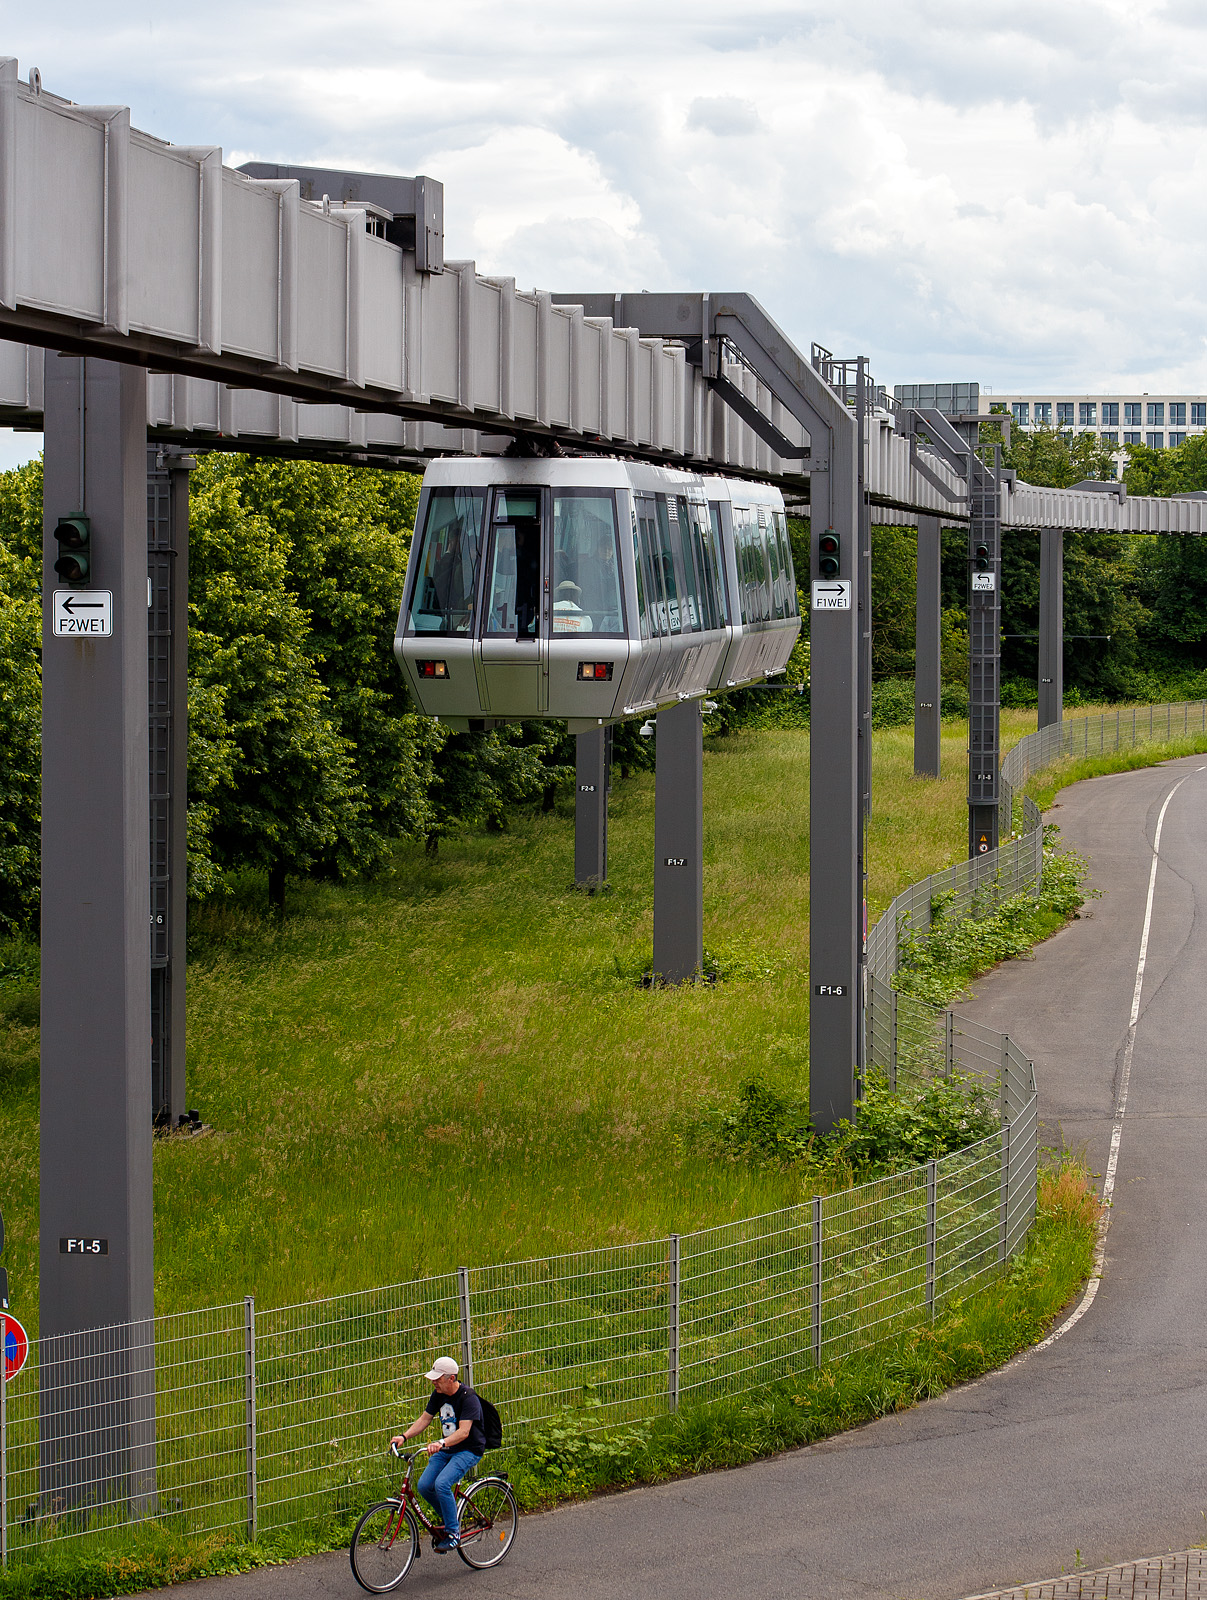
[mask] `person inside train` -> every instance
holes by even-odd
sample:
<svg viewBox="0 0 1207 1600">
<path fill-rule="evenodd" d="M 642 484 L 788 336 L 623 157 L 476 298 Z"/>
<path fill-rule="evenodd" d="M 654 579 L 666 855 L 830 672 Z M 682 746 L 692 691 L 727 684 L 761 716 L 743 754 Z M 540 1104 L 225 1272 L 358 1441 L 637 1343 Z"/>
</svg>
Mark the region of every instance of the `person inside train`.
<svg viewBox="0 0 1207 1600">
<path fill-rule="evenodd" d="M 593 619 L 581 606 L 582 588 L 570 579 L 564 579 L 556 585 L 553 612 L 553 631 L 557 633 L 593 631 Z"/>
</svg>

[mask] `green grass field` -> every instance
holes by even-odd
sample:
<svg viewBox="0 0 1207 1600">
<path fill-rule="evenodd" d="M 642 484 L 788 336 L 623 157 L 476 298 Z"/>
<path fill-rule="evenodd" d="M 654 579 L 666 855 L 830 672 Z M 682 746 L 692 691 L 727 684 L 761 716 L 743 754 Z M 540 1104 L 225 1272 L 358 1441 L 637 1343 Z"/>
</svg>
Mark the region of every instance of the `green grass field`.
<svg viewBox="0 0 1207 1600">
<path fill-rule="evenodd" d="M 799 1094 L 807 1087 L 808 733 L 766 730 L 710 741 L 706 756 L 706 945 L 730 975 L 719 984 L 652 992 L 636 983 L 652 952 L 653 776 L 642 774 L 614 787 L 610 826 L 610 893 L 591 897 L 572 890 L 572 814 L 517 815 L 506 834 L 468 833 L 443 844 L 436 859 L 414 846 L 400 850 L 389 878 L 358 886 L 290 885 L 290 917 L 280 927 L 263 914 L 260 885 L 192 915 L 189 979 L 189 1095 L 214 1133 L 156 1142 L 156 1309 L 167 1312 L 256 1295 L 261 1306 L 288 1303 L 476 1264 L 661 1236 L 782 1206 L 802 1197 L 799 1176 L 725 1165 L 683 1148 L 680 1131 L 704 1095 L 732 1091 L 752 1068 Z M 872 920 L 902 887 L 963 853 L 966 727 L 944 725 L 943 778 L 933 783 L 913 778 L 911 728 L 876 734 L 869 895 Z M 14 1019 L 0 1035 L 0 1142 L 14 1312 L 36 1327 L 37 1031 Z M 1003 743 L 1034 727 L 1034 713 L 1003 713 Z"/>
</svg>

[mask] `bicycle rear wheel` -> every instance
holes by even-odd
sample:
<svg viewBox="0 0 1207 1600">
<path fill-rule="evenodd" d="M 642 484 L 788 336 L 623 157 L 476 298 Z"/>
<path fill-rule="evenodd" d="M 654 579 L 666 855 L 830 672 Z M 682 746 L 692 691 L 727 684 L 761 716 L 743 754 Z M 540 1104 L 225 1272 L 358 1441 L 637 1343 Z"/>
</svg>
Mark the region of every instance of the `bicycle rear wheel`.
<svg viewBox="0 0 1207 1600">
<path fill-rule="evenodd" d="M 486 1477 L 470 1485 L 460 1505 L 460 1540 L 458 1552 L 464 1562 L 475 1569 L 483 1569 L 495 1566 L 509 1553 L 516 1535 L 518 1520 L 518 1506 L 510 1485 L 502 1478 Z"/>
<path fill-rule="evenodd" d="M 350 1560 L 353 1573 L 360 1586 L 371 1593 L 384 1593 L 393 1589 L 406 1577 L 415 1557 L 419 1534 L 413 1513 L 395 1500 L 375 1504 L 362 1516 L 353 1534 L 350 1547 Z"/>
</svg>

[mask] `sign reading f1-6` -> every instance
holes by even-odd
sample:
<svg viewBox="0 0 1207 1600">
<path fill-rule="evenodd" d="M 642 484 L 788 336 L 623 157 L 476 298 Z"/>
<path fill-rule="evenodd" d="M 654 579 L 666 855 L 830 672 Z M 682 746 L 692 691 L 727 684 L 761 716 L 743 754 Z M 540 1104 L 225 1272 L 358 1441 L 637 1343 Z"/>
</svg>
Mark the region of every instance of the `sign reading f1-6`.
<svg viewBox="0 0 1207 1600">
<path fill-rule="evenodd" d="M 53 593 L 53 635 L 58 636 L 109 637 L 113 632 L 112 592 L 108 591 L 85 589 L 55 589 Z"/>
</svg>

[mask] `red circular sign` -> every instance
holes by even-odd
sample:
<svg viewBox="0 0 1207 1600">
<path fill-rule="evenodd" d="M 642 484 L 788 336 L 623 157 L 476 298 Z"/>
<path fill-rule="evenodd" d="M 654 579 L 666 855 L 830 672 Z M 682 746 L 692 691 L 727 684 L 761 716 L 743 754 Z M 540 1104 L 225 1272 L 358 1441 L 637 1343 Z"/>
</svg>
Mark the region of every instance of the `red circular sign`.
<svg viewBox="0 0 1207 1600">
<path fill-rule="evenodd" d="M 0 1313 L 4 1326 L 4 1378 L 6 1382 L 10 1381 L 20 1373 L 26 1362 L 29 1352 L 29 1341 L 27 1333 L 22 1324 L 9 1313 Z"/>
</svg>

